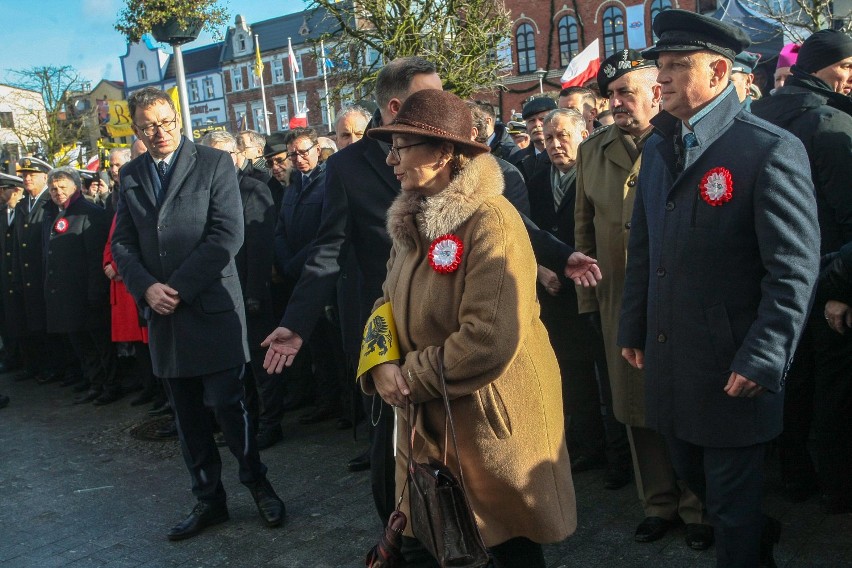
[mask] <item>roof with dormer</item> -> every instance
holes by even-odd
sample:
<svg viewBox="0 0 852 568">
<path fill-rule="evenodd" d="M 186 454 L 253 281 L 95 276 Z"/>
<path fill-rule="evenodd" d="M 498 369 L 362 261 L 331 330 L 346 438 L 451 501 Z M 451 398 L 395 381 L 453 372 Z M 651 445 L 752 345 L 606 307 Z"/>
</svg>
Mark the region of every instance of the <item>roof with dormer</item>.
<svg viewBox="0 0 852 568">
<path fill-rule="evenodd" d="M 187 76 L 203 73 L 215 72 L 220 69 L 220 55 L 223 49 L 223 41 L 193 49 L 182 50 L 185 74 Z M 174 56 L 170 54 L 163 80 L 174 80 L 176 74 Z"/>
<path fill-rule="evenodd" d="M 294 48 L 310 41 L 318 40 L 322 35 L 336 32 L 340 29 L 338 23 L 328 15 L 324 8 L 318 8 L 294 13 L 254 23 L 249 25 L 252 36 L 258 35 L 260 52 L 276 51 L 287 48 L 289 37 Z M 233 39 L 236 28 L 232 26 L 227 30 L 220 62 L 225 63 L 238 59 L 246 57 L 246 53 L 235 56 L 233 48 Z M 254 56 L 253 42 L 248 54 Z"/>
</svg>

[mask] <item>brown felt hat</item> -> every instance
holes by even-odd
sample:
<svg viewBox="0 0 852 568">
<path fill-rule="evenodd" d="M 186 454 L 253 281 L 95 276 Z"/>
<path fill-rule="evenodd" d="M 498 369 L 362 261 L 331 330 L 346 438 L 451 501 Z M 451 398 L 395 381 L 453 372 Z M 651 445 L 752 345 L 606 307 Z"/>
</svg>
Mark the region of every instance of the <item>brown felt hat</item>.
<svg viewBox="0 0 852 568">
<path fill-rule="evenodd" d="M 395 118 L 390 125 L 367 130 L 368 137 L 391 143 L 393 134 L 409 134 L 426 137 L 434 140 L 451 142 L 465 155 L 475 155 L 490 152 L 489 146 L 474 142 L 471 138 L 473 123 L 470 109 L 460 98 L 450 92 L 433 89 L 426 89 L 415 92 L 406 99 Z"/>
</svg>

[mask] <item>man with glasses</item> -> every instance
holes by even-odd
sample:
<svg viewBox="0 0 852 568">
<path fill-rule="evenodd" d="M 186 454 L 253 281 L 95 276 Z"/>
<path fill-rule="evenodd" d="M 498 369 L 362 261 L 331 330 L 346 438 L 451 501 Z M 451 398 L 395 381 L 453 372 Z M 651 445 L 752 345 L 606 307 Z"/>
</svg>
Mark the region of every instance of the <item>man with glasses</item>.
<svg viewBox="0 0 852 568">
<path fill-rule="evenodd" d="M 266 466 L 261 462 L 244 399 L 243 374 L 248 355 L 244 304 L 234 259 L 245 238 L 236 169 L 228 154 L 181 138 L 178 115 L 168 94 L 151 87 L 138 90 L 127 99 L 134 132 L 149 150 L 124 166 L 111 251 L 126 285 L 147 319 L 153 372 L 163 379 L 175 417 L 183 453 L 192 481 L 192 490 L 199 502 L 187 518 L 168 531 L 169 540 L 180 540 L 194 536 L 206 527 L 228 520 L 225 491 L 221 482 L 221 459 L 214 440 L 209 412 L 213 412 L 230 449 L 239 463 L 239 480 L 249 488 L 266 526 L 281 525 L 285 507 L 266 478 Z"/>
<path fill-rule="evenodd" d="M 275 234 L 275 264 L 277 273 L 283 278 L 288 289 L 292 289 L 298 282 L 321 221 L 322 205 L 325 192 L 325 163 L 320 163 L 320 148 L 316 131 L 311 128 L 298 128 L 288 132 L 286 140 L 287 156 L 293 168 L 289 184 L 285 189 Z M 311 424 L 338 417 L 341 411 L 342 371 L 342 347 L 339 333 L 326 317 L 320 317 L 307 343 L 307 347 L 314 366 L 314 388 L 317 398 L 317 409 L 299 418 L 301 424 Z M 326 303 L 325 314 L 329 314 L 329 306 L 334 306 L 336 302 L 333 296 Z"/>
</svg>

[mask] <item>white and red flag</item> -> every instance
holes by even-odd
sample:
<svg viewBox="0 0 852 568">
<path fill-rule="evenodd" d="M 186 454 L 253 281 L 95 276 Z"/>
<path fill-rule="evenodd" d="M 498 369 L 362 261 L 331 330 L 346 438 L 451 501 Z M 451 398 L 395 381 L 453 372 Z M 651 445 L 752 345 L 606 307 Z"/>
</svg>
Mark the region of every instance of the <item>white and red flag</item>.
<svg viewBox="0 0 852 568">
<path fill-rule="evenodd" d="M 600 67 L 599 46 L 599 40 L 596 39 L 570 61 L 565 72 L 561 78 L 561 86 L 564 88 L 575 86 L 581 86 L 589 80 L 593 80 L 596 76 Z"/>
</svg>

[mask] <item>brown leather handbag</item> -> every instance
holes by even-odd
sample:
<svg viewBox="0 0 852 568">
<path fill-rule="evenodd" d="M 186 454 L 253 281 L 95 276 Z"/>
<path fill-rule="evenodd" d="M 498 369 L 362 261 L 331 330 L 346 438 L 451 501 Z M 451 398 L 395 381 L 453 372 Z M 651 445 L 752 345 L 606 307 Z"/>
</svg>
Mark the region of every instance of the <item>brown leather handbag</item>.
<svg viewBox="0 0 852 568">
<path fill-rule="evenodd" d="M 488 565 L 489 557 L 466 496 L 463 473 L 459 456 L 455 432 L 443 369 L 443 354 L 440 349 L 438 355 L 440 377 L 446 414 L 444 453 L 442 461 L 431 458 L 428 463 L 416 463 L 413 458 L 413 447 L 417 407 L 412 413 L 409 406 L 409 422 L 411 429 L 409 440 L 409 499 L 412 529 L 417 538 L 437 560 L 442 568 L 480 568 Z M 452 433 L 452 440 L 459 467 L 458 479 L 447 466 L 447 439 L 448 431 Z"/>
</svg>

